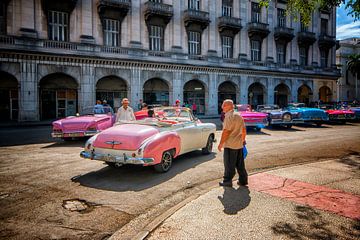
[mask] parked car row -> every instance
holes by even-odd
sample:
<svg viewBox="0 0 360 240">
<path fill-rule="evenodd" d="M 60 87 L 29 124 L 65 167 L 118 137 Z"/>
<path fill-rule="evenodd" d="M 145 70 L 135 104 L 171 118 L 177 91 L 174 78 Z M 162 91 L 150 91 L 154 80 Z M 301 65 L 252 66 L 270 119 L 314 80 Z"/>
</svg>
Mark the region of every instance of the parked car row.
<svg viewBox="0 0 360 240">
<path fill-rule="evenodd" d="M 76 137 L 90 137 L 86 142 L 84 150 L 79 154 L 83 158 L 102 161 L 113 167 L 118 168 L 125 164 L 132 164 L 146 166 L 153 166 L 157 172 L 167 172 L 171 167 L 173 159 L 180 155 L 194 150 L 201 149 L 203 154 L 211 154 L 215 138 L 216 126 L 212 123 L 203 123 L 195 117 L 190 109 L 182 107 L 159 107 L 153 109 L 151 117 L 144 117 L 140 114 L 134 114 L 138 117 L 136 121 L 123 121 L 115 123 L 115 115 L 111 107 L 104 107 L 100 110 L 93 107 L 84 109 L 81 114 L 54 121 L 52 137 L 66 140 Z M 319 126 L 328 121 L 342 121 L 352 120 L 360 114 L 360 109 L 330 109 L 308 108 L 301 104 L 291 104 L 287 107 L 282 109 L 275 105 L 259 105 L 254 112 L 249 104 L 238 104 L 236 109 L 243 117 L 247 127 L 253 127 L 259 130 L 264 127 L 280 125 L 290 128 L 295 124 L 304 123 L 313 123 Z"/>
</svg>

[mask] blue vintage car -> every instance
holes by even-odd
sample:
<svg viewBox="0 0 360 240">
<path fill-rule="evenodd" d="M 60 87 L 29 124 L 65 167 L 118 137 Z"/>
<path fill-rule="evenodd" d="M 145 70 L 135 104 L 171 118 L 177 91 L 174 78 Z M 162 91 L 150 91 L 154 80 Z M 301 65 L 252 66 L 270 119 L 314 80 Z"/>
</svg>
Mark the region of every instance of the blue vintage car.
<svg viewBox="0 0 360 240">
<path fill-rule="evenodd" d="M 257 111 L 265 113 L 269 114 L 268 115 L 268 126 L 273 126 L 275 125 L 280 126 L 284 126 L 288 128 L 291 128 L 294 124 L 303 123 L 305 122 L 301 119 L 301 114 L 297 111 L 285 109 L 281 109 L 278 105 L 272 104 L 268 104 L 266 105 L 258 105 L 257 107 Z"/>
<path fill-rule="evenodd" d="M 289 110 L 290 111 L 295 111 L 299 113 L 300 113 L 301 118 L 304 122 L 305 123 L 315 124 L 319 127 L 324 123 L 329 121 L 329 119 L 328 114 L 324 110 L 316 108 L 309 108 L 303 103 L 290 103 L 285 109 Z"/>
</svg>

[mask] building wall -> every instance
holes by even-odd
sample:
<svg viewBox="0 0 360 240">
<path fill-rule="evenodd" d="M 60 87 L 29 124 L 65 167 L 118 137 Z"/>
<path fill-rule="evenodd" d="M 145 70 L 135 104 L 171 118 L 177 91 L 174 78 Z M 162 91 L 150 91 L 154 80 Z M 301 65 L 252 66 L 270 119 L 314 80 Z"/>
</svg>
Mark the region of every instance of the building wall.
<svg viewBox="0 0 360 240">
<path fill-rule="evenodd" d="M 173 5 L 173 14 L 165 29 L 164 52 L 149 52 L 149 37 L 144 15 L 145 0 L 132 0 L 130 9 L 121 23 L 121 46 L 114 48 L 104 48 L 102 26 L 98 11 L 98 0 L 78 0 L 70 16 L 70 42 L 56 42 L 48 41 L 47 20 L 40 0 L 11 0 L 8 5 L 7 26 L 7 36 L 0 36 L 0 70 L 11 74 L 19 81 L 19 96 L 20 106 L 19 121 L 39 120 L 41 100 L 39 86 L 41 79 L 52 73 L 62 73 L 72 77 L 77 84 L 78 109 L 93 105 L 96 99 L 96 82 L 104 76 L 116 76 L 125 81 L 128 87 L 127 94 L 134 108 L 143 95 L 143 85 L 149 79 L 160 78 L 169 84 L 169 104 L 173 104 L 177 98 L 183 101 L 183 90 L 187 81 L 197 80 L 203 83 L 205 91 L 205 115 L 217 114 L 218 104 L 218 87 L 222 82 L 229 81 L 235 85 L 238 103 L 248 103 L 248 88 L 252 83 L 259 82 L 265 87 L 265 103 L 274 103 L 274 87 L 283 82 L 290 89 L 289 102 L 297 102 L 297 89 L 303 84 L 307 84 L 313 92 L 311 100 L 316 102 L 319 98 L 317 91 L 322 86 L 327 86 L 332 90 L 331 100 L 336 100 L 337 89 L 334 83 L 339 76 L 335 67 L 335 47 L 330 48 L 328 68 L 324 69 L 319 67 L 320 59 L 318 41 L 309 47 L 309 66 L 303 67 L 299 66 L 299 57 L 297 33 L 300 29 L 300 23 L 287 18 L 287 27 L 293 28 L 295 37 L 287 44 L 286 64 L 276 64 L 276 44 L 274 38 L 274 28 L 277 24 L 277 7 L 285 8 L 285 4 L 272 0 L 268 9 L 262 9 L 261 17 L 263 22 L 269 24 L 270 33 L 263 41 L 261 62 L 251 62 L 250 45 L 248 33 L 248 23 L 251 18 L 251 1 L 234 1 L 233 17 L 242 18 L 242 29 L 234 37 L 234 59 L 223 59 L 221 41 L 218 26 L 218 19 L 221 15 L 218 1 L 202 0 L 200 10 L 209 12 L 210 24 L 203 30 L 202 37 L 201 56 L 195 59 L 188 55 L 187 35 L 184 20 L 184 11 L 189 6 L 187 1 L 164 0 L 163 3 Z M 335 9 L 328 14 L 315 11 L 308 31 L 314 31 L 318 40 L 320 34 L 319 23 L 321 17 L 329 19 L 329 35 L 335 35 Z"/>
<path fill-rule="evenodd" d="M 341 76 L 337 83 L 337 88 L 339 89 L 339 93 L 338 100 L 341 101 L 352 101 L 356 99 L 359 100 L 360 98 L 360 76 L 358 76 L 357 85 L 358 83 L 358 94 L 356 97 L 356 85 L 355 76 L 349 71 L 347 71 L 347 64 L 349 56 L 353 54 L 360 54 L 360 38 L 353 38 L 351 39 L 340 40 L 340 47 L 336 53 L 336 60 L 337 64 L 341 67 Z"/>
</svg>

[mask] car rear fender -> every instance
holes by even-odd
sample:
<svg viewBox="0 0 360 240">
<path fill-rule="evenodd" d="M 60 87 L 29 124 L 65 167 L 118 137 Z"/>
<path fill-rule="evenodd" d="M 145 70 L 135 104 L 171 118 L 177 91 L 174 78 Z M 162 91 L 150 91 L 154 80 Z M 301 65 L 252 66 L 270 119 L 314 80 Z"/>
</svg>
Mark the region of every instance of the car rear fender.
<svg viewBox="0 0 360 240">
<path fill-rule="evenodd" d="M 173 157 L 177 157 L 179 155 L 181 143 L 181 140 L 179 136 L 176 132 L 168 132 L 164 133 L 161 133 L 148 140 L 145 144 L 143 152 L 143 156 L 146 158 L 154 158 L 154 163 L 157 164 L 161 162 L 162 155 L 165 151 L 169 150 L 173 151 Z"/>
</svg>

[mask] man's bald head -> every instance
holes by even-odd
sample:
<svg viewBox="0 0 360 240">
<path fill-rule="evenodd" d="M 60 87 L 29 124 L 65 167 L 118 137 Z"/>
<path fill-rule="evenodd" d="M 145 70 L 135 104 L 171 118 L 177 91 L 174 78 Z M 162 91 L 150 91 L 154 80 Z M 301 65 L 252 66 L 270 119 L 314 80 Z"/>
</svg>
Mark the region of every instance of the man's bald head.
<svg viewBox="0 0 360 240">
<path fill-rule="evenodd" d="M 223 101 L 222 108 L 225 113 L 234 109 L 234 104 L 232 100 L 231 99 L 227 99 Z"/>
</svg>

